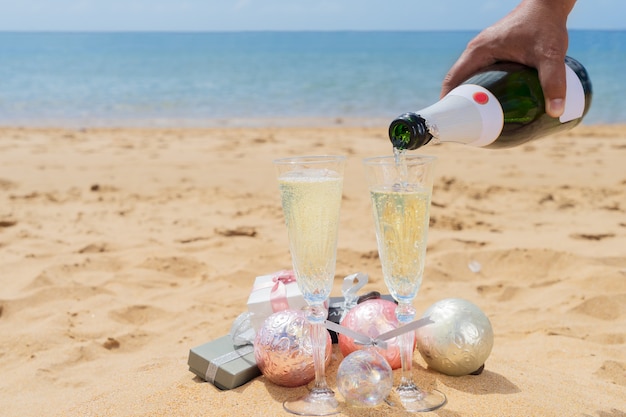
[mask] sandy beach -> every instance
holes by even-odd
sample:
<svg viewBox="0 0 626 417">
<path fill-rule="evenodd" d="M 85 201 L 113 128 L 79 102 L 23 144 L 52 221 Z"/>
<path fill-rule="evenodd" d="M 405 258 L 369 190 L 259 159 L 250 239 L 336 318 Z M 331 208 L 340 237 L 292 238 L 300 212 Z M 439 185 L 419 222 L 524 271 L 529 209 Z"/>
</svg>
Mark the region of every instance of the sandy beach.
<svg viewBox="0 0 626 417">
<path fill-rule="evenodd" d="M 334 295 L 339 295 L 343 276 L 360 271 L 370 275 L 366 289 L 387 292 L 381 275 L 369 198 L 360 161 L 365 157 L 392 153 L 385 127 L 351 128 L 338 123 L 336 127 L 297 128 L 123 129 L 68 129 L 0 128 L 0 413 L 4 416 L 285 416 L 281 402 L 304 393 L 306 388 L 281 388 L 261 376 L 231 391 L 222 391 L 196 377 L 187 368 L 189 349 L 227 334 L 234 319 L 245 310 L 254 277 L 292 267 L 272 158 L 311 154 L 342 154 L 347 156 Z M 428 369 L 417 351 L 414 357 L 414 377 L 420 386 L 437 388 L 448 396 L 447 405 L 429 415 L 444 417 L 561 416 L 626 417 L 626 126 L 584 126 L 510 150 L 486 150 L 451 144 L 425 147 L 420 153 L 438 156 L 424 284 L 414 304 L 419 314 L 436 301 L 451 297 L 466 298 L 479 306 L 492 322 L 496 343 L 481 375 L 453 377 Z M 385 416 L 402 414 L 383 406 L 371 409 L 344 408 L 343 416 Z M 332 387 L 342 355 L 336 345 L 327 378 Z M 481 265 L 475 273 L 467 265 Z"/>
</svg>

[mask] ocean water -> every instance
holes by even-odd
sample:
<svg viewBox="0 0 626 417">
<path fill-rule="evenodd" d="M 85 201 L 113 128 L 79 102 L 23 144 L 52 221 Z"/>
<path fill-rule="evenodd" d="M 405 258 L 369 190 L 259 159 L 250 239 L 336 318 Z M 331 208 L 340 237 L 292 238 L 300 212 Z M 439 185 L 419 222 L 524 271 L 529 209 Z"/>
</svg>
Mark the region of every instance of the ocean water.
<svg viewBox="0 0 626 417">
<path fill-rule="evenodd" d="M 425 107 L 438 99 L 441 79 L 476 32 L 249 32 L 215 33 L 28 33 L 0 32 L 0 125 L 41 126 L 189 126 L 336 123 L 340 121 L 367 124 L 385 124 L 400 113 Z M 585 120 L 585 124 L 626 122 L 626 107 L 623 103 L 626 92 L 626 31 L 571 31 L 569 54 L 582 62 L 588 70 L 594 87 L 593 105 Z"/>
</svg>

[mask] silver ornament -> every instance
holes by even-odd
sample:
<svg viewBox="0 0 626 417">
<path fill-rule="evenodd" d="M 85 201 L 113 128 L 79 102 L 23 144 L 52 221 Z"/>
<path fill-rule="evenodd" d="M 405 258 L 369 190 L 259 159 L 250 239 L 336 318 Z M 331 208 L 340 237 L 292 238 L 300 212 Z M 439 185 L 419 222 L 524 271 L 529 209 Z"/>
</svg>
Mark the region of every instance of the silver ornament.
<svg viewBox="0 0 626 417">
<path fill-rule="evenodd" d="M 492 350 L 494 337 L 492 326 L 486 315 L 473 303 L 464 299 L 448 298 L 437 302 L 432 305 L 423 313 L 422 317 L 429 316 L 433 323 L 417 329 L 417 345 L 419 352 L 430 368 L 447 375 L 458 376 L 481 372 L 484 364 Z"/>
</svg>

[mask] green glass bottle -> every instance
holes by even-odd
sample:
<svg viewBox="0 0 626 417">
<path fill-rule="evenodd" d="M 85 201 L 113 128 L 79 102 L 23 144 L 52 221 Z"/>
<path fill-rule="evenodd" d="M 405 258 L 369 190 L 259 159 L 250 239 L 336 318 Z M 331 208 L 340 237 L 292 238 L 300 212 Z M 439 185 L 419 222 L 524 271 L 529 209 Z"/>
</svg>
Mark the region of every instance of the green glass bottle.
<svg viewBox="0 0 626 417">
<path fill-rule="evenodd" d="M 579 62 L 570 57 L 566 57 L 567 90 L 566 94 L 565 111 L 561 117 L 553 118 L 546 113 L 544 97 L 536 69 L 515 63 L 507 62 L 496 63 L 479 71 L 436 103 L 417 112 L 406 113 L 393 120 L 389 128 L 389 136 L 394 148 L 401 150 L 414 150 L 428 143 L 455 142 L 489 148 L 503 148 L 512 147 L 556 132 L 570 129 L 579 124 L 588 111 L 592 96 L 592 86 L 586 70 Z"/>
</svg>

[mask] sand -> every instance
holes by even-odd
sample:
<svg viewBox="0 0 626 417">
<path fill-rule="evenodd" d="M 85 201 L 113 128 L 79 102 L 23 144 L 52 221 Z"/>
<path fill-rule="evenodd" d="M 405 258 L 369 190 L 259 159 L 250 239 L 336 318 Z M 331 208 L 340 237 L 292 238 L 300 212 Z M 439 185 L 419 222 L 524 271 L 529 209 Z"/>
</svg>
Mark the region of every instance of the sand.
<svg viewBox="0 0 626 417">
<path fill-rule="evenodd" d="M 366 289 L 386 292 L 381 275 L 361 158 L 392 153 L 385 127 L 357 128 L 341 126 L 316 128 L 106 129 L 95 130 L 0 128 L 0 414 L 7 416 L 284 416 L 281 401 L 303 394 L 307 388 L 281 388 L 260 377 L 232 391 L 221 391 L 195 377 L 187 368 L 188 349 L 227 334 L 233 320 L 244 311 L 254 277 L 292 267 L 271 159 L 294 155 L 335 153 L 348 155 L 334 294 L 339 296 L 342 277 L 361 270 L 371 277 Z M 492 322 L 496 341 L 481 376 L 450 377 L 428 369 L 417 351 L 414 360 L 414 378 L 423 387 L 436 387 L 448 396 L 448 405 L 430 414 L 445 417 L 470 416 L 567 416 L 626 417 L 626 126 L 580 126 L 572 131 L 509 150 L 487 150 L 452 144 L 424 147 L 422 153 L 438 156 L 425 280 L 414 304 L 419 314 L 436 301 L 450 297 L 466 298 L 480 307 Z M 383 406 L 372 409 L 345 408 L 343 416 L 402 415 Z M 327 374 L 332 387 L 341 355 L 337 348 Z M 475 273 L 467 266 L 473 261 L 481 266 Z"/>
</svg>

